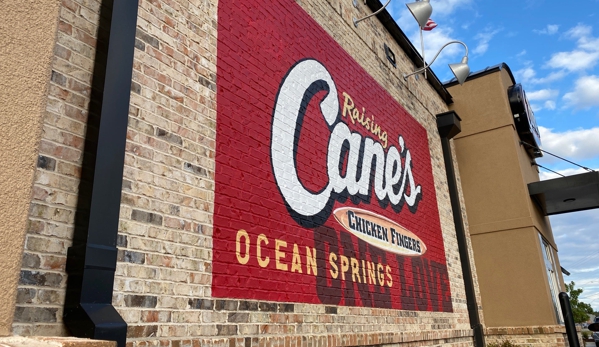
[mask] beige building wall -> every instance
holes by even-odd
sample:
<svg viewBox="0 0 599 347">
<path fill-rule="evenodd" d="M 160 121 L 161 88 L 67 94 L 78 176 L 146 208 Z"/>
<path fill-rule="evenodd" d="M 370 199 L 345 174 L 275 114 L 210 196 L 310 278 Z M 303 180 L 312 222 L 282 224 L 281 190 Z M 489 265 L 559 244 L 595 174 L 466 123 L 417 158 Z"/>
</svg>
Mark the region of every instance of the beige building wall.
<svg viewBox="0 0 599 347">
<path fill-rule="evenodd" d="M 463 175 L 467 172 L 468 181 L 464 187 L 465 194 L 472 195 L 471 200 L 476 200 L 477 204 L 470 203 L 469 221 L 471 234 L 532 225 L 556 248 L 548 219 L 529 197 L 527 183 L 539 181 L 538 170 L 530 163 L 534 161 L 522 146 L 516 131 L 506 91 L 513 83 L 506 69 L 501 71 L 468 81 L 464 86 L 453 86 L 448 89 L 454 98 L 454 103 L 451 107 L 462 117 L 462 132 L 455 137 L 455 145 L 459 150 L 460 171 Z"/>
<path fill-rule="evenodd" d="M 539 180 L 537 168 L 530 163 L 534 161 L 520 144 L 509 103 L 507 89 L 514 83 L 506 69 L 502 69 L 470 80 L 463 87 L 448 87 L 456 102 L 452 106 L 462 118 L 462 132 L 454 140 L 462 180 L 470 230 L 478 274 L 485 320 L 488 327 L 511 327 L 554 326 L 558 324 L 548 281 L 539 235 L 549 242 L 555 254 L 557 250 L 549 222 L 529 196 L 527 184 Z M 563 280 L 560 273 L 558 279 L 563 288 Z M 559 335 L 563 332 L 559 329 L 554 331 Z M 558 260 L 557 271 L 561 271 Z M 525 330 L 518 335 L 529 333 Z"/>
<path fill-rule="evenodd" d="M 524 326 L 541 325 L 556 325 L 556 321 L 545 273 L 545 269 L 538 237 L 538 232 L 532 227 L 528 227 L 476 235 L 472 237 L 477 268 L 480 272 L 479 277 L 486 323 L 490 327 Z"/>
<path fill-rule="evenodd" d="M 4 1 L 0 15 L 0 77 L 0 127 L 4 130 L 0 140 L 0 220 L 0 271 L 2 275 L 0 285 L 0 336 L 6 336 L 11 334 L 19 276 L 22 261 L 23 245 L 32 192 L 32 184 L 36 166 L 39 162 L 37 157 L 42 125 L 46 106 L 46 95 L 51 74 L 50 65 L 52 60 L 60 0 L 40 0 L 38 1 Z"/>
</svg>

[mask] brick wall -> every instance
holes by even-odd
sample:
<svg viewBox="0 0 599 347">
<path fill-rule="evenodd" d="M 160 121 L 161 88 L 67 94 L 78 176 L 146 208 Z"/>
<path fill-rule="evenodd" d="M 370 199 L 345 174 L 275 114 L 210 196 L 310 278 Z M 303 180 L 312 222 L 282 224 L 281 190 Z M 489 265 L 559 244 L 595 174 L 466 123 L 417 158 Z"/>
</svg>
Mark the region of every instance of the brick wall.
<svg viewBox="0 0 599 347">
<path fill-rule="evenodd" d="M 326 305 L 279 300 L 216 298 L 212 295 L 213 249 L 217 121 L 217 70 L 218 6 L 215 0 L 140 0 L 118 239 L 119 254 L 113 304 L 128 323 L 128 344 L 132 346 L 160 345 L 164 346 L 337 345 L 381 344 L 409 346 L 447 345 L 452 346 L 471 346 L 471 335 L 440 143 L 436 129 L 435 115 L 448 108 L 425 80 L 403 82 L 401 74 L 414 68 L 410 61 L 376 19 L 364 21 L 355 29 L 351 19 L 371 12 L 362 4 L 355 10 L 349 1 L 296 1 L 304 11 L 423 127 L 429 149 L 433 191 L 437 198 L 440 233 L 451 297 L 451 312 L 406 311 L 378 308 Z M 100 3 L 92 0 L 62 0 L 51 80 L 22 268 L 17 307 L 13 329 L 18 335 L 68 335 L 62 323 L 62 308 L 67 279 L 65 271 L 66 251 L 71 243 L 91 87 Z M 396 54 L 399 67 L 393 68 L 384 56 L 383 43 L 388 44 Z"/>
<path fill-rule="evenodd" d="M 557 326 L 541 326 L 519 327 L 491 328 L 487 328 L 485 333 L 487 343 L 496 343 L 500 344 L 504 341 L 510 341 L 517 346 L 536 347 L 546 346 L 549 347 L 557 347 L 568 346 L 568 340 L 564 326 L 559 325 Z M 582 347 L 585 344 L 581 342 L 580 335 L 579 337 L 579 342 Z"/>
</svg>

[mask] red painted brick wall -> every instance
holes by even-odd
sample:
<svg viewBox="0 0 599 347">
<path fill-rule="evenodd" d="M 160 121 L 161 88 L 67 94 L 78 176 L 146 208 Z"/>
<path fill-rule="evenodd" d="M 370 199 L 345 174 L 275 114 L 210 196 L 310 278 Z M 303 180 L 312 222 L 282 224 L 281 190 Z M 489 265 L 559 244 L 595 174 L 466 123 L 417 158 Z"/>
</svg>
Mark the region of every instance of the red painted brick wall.
<svg viewBox="0 0 599 347">
<path fill-rule="evenodd" d="M 221 0 L 219 4 L 217 74 L 217 140 L 216 155 L 213 270 L 212 293 L 216 297 L 390 308 L 423 311 L 453 311 L 426 130 L 365 71 L 295 2 L 255 0 Z M 380 226 L 386 220 L 396 230 L 405 227 L 404 235 L 418 241 L 419 253 L 412 241 L 402 247 L 391 227 L 371 233 L 372 223 L 355 228 L 359 220 L 350 216 L 354 229 L 345 227 L 333 216 L 348 213 L 342 207 L 371 212 L 365 220 Z M 387 194 L 382 191 L 393 183 Z"/>
</svg>

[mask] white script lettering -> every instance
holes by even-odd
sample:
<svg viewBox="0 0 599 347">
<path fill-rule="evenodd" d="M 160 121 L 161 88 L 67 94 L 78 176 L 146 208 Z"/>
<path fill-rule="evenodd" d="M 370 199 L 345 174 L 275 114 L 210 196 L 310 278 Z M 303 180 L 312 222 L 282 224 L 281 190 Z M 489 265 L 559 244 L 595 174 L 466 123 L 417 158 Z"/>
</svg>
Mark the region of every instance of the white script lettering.
<svg viewBox="0 0 599 347">
<path fill-rule="evenodd" d="M 375 195 L 380 202 L 389 202 L 393 207 L 400 208 L 405 201 L 414 213 L 421 196 L 421 186 L 415 184 L 412 172 L 412 157 L 401 135 L 398 139 L 399 149 L 392 145 L 385 151 L 381 143 L 350 130 L 347 124 L 340 121 L 341 112 L 338 91 L 331 75 L 321 63 L 312 59 L 306 59 L 297 63 L 291 68 L 281 84 L 275 103 L 271 133 L 271 159 L 274 176 L 282 196 L 289 209 L 305 218 L 320 216 L 322 221 L 327 219 L 337 194 L 362 197 L 365 201 L 370 196 L 373 183 Z M 329 180 L 324 189 L 318 192 L 311 191 L 304 187 L 299 178 L 295 158 L 304 116 L 308 105 L 315 94 L 321 91 L 327 92 L 320 104 L 320 110 L 326 122 L 333 129 L 330 133 L 327 152 L 327 172 Z M 347 154 L 347 164 L 343 165 Z"/>
</svg>

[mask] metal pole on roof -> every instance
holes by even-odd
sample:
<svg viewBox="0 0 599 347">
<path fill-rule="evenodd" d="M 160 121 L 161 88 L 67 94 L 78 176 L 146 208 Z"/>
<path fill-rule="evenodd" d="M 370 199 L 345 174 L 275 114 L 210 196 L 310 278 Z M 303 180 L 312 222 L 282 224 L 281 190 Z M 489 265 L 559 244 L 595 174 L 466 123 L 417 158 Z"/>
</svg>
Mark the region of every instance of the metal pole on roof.
<svg viewBox="0 0 599 347">
<path fill-rule="evenodd" d="M 423 32 L 422 28 L 419 28 L 420 33 L 421 47 L 422 57 L 424 65 L 425 66 L 426 66 L 425 53 L 423 37 Z M 424 73 L 424 78 L 427 79 L 427 71 L 425 68 Z"/>
</svg>

